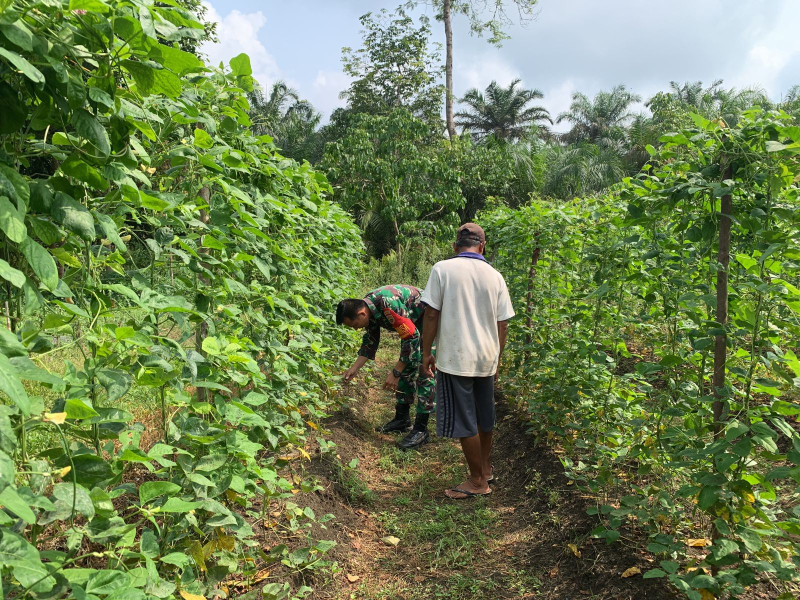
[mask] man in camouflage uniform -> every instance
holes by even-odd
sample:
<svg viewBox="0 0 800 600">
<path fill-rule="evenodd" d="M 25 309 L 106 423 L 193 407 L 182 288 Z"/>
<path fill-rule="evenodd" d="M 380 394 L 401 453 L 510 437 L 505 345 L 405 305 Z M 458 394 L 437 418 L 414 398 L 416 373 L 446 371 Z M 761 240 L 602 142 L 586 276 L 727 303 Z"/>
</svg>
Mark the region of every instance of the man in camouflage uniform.
<svg viewBox="0 0 800 600">
<path fill-rule="evenodd" d="M 381 328 L 396 331 L 402 340 L 399 360 L 387 377 L 383 388 L 396 391 L 396 413 L 393 419 L 377 430 L 382 432 L 405 431 L 411 426 L 409 412 L 416 392 L 417 399 L 416 416 L 413 428 L 397 445 L 403 449 L 417 448 L 430 440 L 427 428 L 430 412 L 434 409 L 435 397 L 435 381 L 433 377 L 420 371 L 422 356 L 421 347 L 424 306 L 420 301 L 420 290 L 411 285 L 387 285 L 370 292 L 362 299 L 349 298 L 341 301 L 337 306 L 336 322 L 355 329 L 367 328 L 355 363 L 343 374 L 344 382 L 350 382 L 368 360 L 373 360 L 380 342 Z"/>
</svg>

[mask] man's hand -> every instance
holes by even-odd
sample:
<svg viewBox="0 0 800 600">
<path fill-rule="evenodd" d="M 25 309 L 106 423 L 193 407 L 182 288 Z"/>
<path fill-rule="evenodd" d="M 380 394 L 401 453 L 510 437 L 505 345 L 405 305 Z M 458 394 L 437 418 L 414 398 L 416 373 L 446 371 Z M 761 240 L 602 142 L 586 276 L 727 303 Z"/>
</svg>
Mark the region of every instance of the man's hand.
<svg viewBox="0 0 800 600">
<path fill-rule="evenodd" d="M 436 368 L 436 363 L 435 358 L 432 354 L 428 354 L 423 356 L 423 360 L 421 365 L 421 369 L 423 373 L 431 377 L 434 375 Z"/>
<path fill-rule="evenodd" d="M 343 382 L 348 383 L 355 377 L 359 370 L 359 368 L 354 365 L 349 368 L 348 370 L 343 373 Z"/>
<path fill-rule="evenodd" d="M 399 382 L 399 378 L 394 376 L 394 374 L 390 371 L 382 388 L 393 391 L 396 391 Z"/>
</svg>

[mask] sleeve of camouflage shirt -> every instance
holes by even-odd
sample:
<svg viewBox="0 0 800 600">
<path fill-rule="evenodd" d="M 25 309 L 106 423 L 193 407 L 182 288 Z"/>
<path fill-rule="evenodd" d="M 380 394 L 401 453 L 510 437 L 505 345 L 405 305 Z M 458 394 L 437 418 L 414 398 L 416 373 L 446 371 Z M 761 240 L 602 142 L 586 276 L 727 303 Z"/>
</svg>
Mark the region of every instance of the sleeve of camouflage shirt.
<svg viewBox="0 0 800 600">
<path fill-rule="evenodd" d="M 371 360 L 375 359 L 376 352 L 379 346 L 380 340 L 380 325 L 378 321 L 373 318 L 367 327 L 362 339 L 362 343 L 357 356 L 364 356 Z"/>
<path fill-rule="evenodd" d="M 399 335 L 401 339 L 401 351 L 399 359 L 402 362 L 407 363 L 411 361 L 411 356 L 415 347 L 419 344 L 420 338 L 420 333 L 411 319 L 407 316 L 409 311 L 403 299 L 395 297 L 387 297 L 383 295 L 379 295 L 372 299 L 377 309 L 382 313 L 385 319 L 389 324 Z"/>
</svg>

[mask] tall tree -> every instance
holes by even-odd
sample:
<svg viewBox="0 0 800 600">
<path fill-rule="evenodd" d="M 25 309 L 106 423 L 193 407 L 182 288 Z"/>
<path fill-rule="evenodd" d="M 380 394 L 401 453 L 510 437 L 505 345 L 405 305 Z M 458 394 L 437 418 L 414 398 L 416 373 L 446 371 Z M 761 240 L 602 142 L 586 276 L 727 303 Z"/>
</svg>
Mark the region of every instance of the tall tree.
<svg viewBox="0 0 800 600">
<path fill-rule="evenodd" d="M 362 227 L 368 251 L 377 258 L 394 249 L 401 255 L 403 239 L 427 223 L 449 218 L 452 222 L 454 213 L 465 204 L 459 186 L 460 172 L 454 166 L 446 145 L 431 142 L 431 130 L 425 122 L 415 117 L 405 108 L 398 108 L 385 115 L 356 114 L 343 140 L 327 144 L 322 164 L 334 186 L 336 198 L 342 207 L 351 212 Z"/>
<path fill-rule="evenodd" d="M 487 34 L 489 42 L 498 46 L 509 36 L 503 30 L 515 20 L 509 15 L 509 8 L 513 6 L 520 22 L 524 23 L 532 19 L 535 13 L 534 8 L 539 0 L 407 0 L 406 6 L 413 7 L 423 3 L 433 6 L 439 20 L 444 22 L 446 47 L 445 75 L 446 79 L 445 88 L 446 125 L 449 136 L 452 140 L 456 135 L 453 107 L 454 96 L 453 89 L 453 62 L 452 17 L 453 13 L 466 15 L 469 20 L 471 32 L 480 36 Z"/>
<path fill-rule="evenodd" d="M 714 81 L 711 85 L 704 87 L 701 81 L 679 83 L 674 81 L 670 81 L 670 91 L 656 93 L 646 104 L 653 114 L 654 120 L 668 130 L 677 130 L 691 125 L 690 113 L 696 113 L 711 120 L 721 119 L 729 126 L 735 125 L 744 111 L 756 105 L 767 108 L 773 105 L 763 89 L 757 88 L 722 88 L 723 80 L 719 79 Z"/>
<path fill-rule="evenodd" d="M 641 97 L 626 89 L 625 85 L 619 85 L 608 91 L 600 91 L 592 101 L 585 95 L 579 92 L 573 94 L 570 109 L 558 116 L 557 122 L 566 121 L 572 125 L 571 129 L 563 136 L 564 141 L 571 143 L 586 142 L 621 147 L 625 142 L 625 128 L 634 116 L 630 110 L 631 104 L 640 101 Z"/>
<path fill-rule="evenodd" d="M 320 115 L 307 100 L 301 99 L 298 92 L 283 81 L 277 81 L 273 85 L 267 97 L 259 86 L 247 95 L 251 108 L 249 115 L 252 122 L 251 127 L 255 135 L 270 135 L 285 156 L 299 160 L 317 158 L 318 135 L 316 129 L 321 119 Z"/>
<path fill-rule="evenodd" d="M 507 87 L 502 87 L 493 81 L 487 86 L 485 95 L 475 88 L 469 90 L 461 100 L 469 109 L 455 114 L 459 125 L 466 131 L 474 132 L 479 139 L 491 135 L 497 139 L 506 141 L 523 139 L 539 122 L 547 121 L 552 125 L 552 120 L 546 108 L 537 105 L 529 106 L 534 100 L 543 98 L 542 92 L 536 89 L 519 88 L 520 79 L 516 79 Z"/>
<path fill-rule="evenodd" d="M 348 100 L 348 106 L 354 113 L 386 114 L 398 108 L 406 108 L 416 117 L 428 122 L 439 121 L 443 89 L 437 81 L 441 76 L 441 67 L 436 66 L 441 59 L 438 47 L 430 45 L 430 25 L 427 17 L 421 16 L 419 25 L 400 7 L 394 14 L 382 9 L 378 14 L 368 13 L 361 17 L 363 45 L 355 50 L 345 46 L 342 51 L 343 71 L 354 79 L 348 89 L 342 93 L 342 97 Z"/>
</svg>

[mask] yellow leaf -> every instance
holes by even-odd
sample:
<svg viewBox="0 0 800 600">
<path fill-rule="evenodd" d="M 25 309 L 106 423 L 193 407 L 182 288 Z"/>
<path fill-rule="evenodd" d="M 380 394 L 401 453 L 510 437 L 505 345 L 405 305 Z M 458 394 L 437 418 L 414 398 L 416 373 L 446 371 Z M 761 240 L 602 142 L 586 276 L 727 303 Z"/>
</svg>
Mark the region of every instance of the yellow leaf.
<svg viewBox="0 0 800 600">
<path fill-rule="evenodd" d="M 700 589 L 700 593 L 702 600 L 715 600 L 716 598 L 709 590 L 705 589 Z"/>
<path fill-rule="evenodd" d="M 745 491 L 742 496 L 745 501 L 751 504 L 755 502 L 755 498 L 753 493 L 748 491 Z"/>
<path fill-rule="evenodd" d="M 60 478 L 62 478 L 66 476 L 71 470 L 71 466 L 67 466 L 63 468 L 56 472 L 56 475 Z"/>
<path fill-rule="evenodd" d="M 193 594 L 182 590 L 180 592 L 181 597 L 185 600 L 206 600 L 206 597 L 202 595 Z"/>
<path fill-rule="evenodd" d="M 61 412 L 59 413 L 45 413 L 42 419 L 46 422 L 51 422 L 60 425 L 65 423 L 66 417 L 66 412 Z"/>
<path fill-rule="evenodd" d="M 193 541 L 189 548 L 189 553 L 192 557 L 197 565 L 200 571 L 204 572 L 208 570 L 205 563 L 205 556 L 203 546 L 199 541 Z"/>
<path fill-rule="evenodd" d="M 311 421 L 306 421 L 306 424 L 310 427 L 315 430 L 318 430 L 318 425 L 315 423 Z"/>
<path fill-rule="evenodd" d="M 218 546 L 222 549 L 232 552 L 235 548 L 235 539 L 231 536 L 220 534 L 218 540 Z"/>
<path fill-rule="evenodd" d="M 350 583 L 354 583 L 358 581 L 360 578 L 360 576 L 356 575 L 347 574 L 346 576 L 348 580 Z"/>
<path fill-rule="evenodd" d="M 698 547 L 703 548 L 703 547 L 711 545 L 711 540 L 704 538 L 688 538 L 686 544 L 690 547 Z"/>
<path fill-rule="evenodd" d="M 631 577 L 635 575 L 641 574 L 641 569 L 638 567 L 631 567 L 626 570 L 621 574 L 622 578 L 627 578 Z"/>
<path fill-rule="evenodd" d="M 310 461 L 311 459 L 310 455 L 302 448 L 298 448 L 298 450 L 302 456 L 306 459 Z"/>
<path fill-rule="evenodd" d="M 576 544 L 571 543 L 567 545 L 569 546 L 568 547 L 573 553 L 576 557 L 581 558 L 581 553 Z"/>
</svg>

